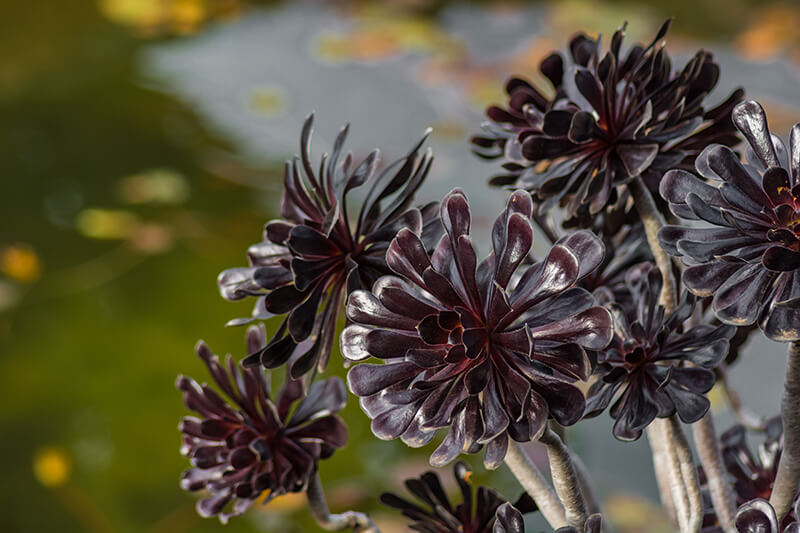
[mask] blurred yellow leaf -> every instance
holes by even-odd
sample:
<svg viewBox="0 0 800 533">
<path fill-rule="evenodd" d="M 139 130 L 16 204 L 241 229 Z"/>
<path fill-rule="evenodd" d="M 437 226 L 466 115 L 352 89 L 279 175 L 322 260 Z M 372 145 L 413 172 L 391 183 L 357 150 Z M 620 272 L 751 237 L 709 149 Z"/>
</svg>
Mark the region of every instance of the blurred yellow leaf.
<svg viewBox="0 0 800 533">
<path fill-rule="evenodd" d="M 175 170 L 157 168 L 123 178 L 118 185 L 119 196 L 127 203 L 134 204 L 152 203 L 169 204 L 177 204 L 186 201 L 190 193 L 190 188 L 186 178 Z"/>
<path fill-rule="evenodd" d="M 268 116 L 273 116 L 277 115 L 285 109 L 285 93 L 282 88 L 276 85 L 265 85 L 265 86 L 254 88 L 249 92 L 248 103 L 249 108 L 261 114 Z"/>
<path fill-rule="evenodd" d="M 71 468 L 71 461 L 66 451 L 59 447 L 49 446 L 38 450 L 34 457 L 33 464 L 33 470 L 35 478 L 44 486 L 50 488 L 54 488 L 65 484 L 69 479 Z"/>
<path fill-rule="evenodd" d="M 239 13 L 241 6 L 241 0 L 98 0 L 100 12 L 111 21 L 128 27 L 141 36 L 150 37 L 173 33 L 181 35 L 192 33 L 210 20 L 228 18 Z"/>
<path fill-rule="evenodd" d="M 166 16 L 165 4 L 160 0 L 99 0 L 99 7 L 102 14 L 112 21 L 121 24 L 133 26 L 153 26 L 159 24 Z"/>
<path fill-rule="evenodd" d="M 136 216 L 131 212 L 120 210 L 94 209 L 85 209 L 78 214 L 76 225 L 79 232 L 86 237 L 97 239 L 123 239 L 128 237 L 136 226 L 137 222 Z"/>
<path fill-rule="evenodd" d="M 208 15 L 206 6 L 204 0 L 173 0 L 170 7 L 170 18 L 173 29 L 178 33 L 184 34 L 191 33 L 205 21 Z"/>
<path fill-rule="evenodd" d="M 24 283 L 29 283 L 36 280 L 40 276 L 41 270 L 41 263 L 34 249 L 27 245 L 19 244 L 6 247 L 0 251 L 0 271 L 13 280 Z"/>
<path fill-rule="evenodd" d="M 349 57 L 349 43 L 346 37 L 342 34 L 331 32 L 322 32 L 317 37 L 315 47 L 315 52 L 317 57 L 325 61 L 334 62 L 344 61 Z"/>
</svg>

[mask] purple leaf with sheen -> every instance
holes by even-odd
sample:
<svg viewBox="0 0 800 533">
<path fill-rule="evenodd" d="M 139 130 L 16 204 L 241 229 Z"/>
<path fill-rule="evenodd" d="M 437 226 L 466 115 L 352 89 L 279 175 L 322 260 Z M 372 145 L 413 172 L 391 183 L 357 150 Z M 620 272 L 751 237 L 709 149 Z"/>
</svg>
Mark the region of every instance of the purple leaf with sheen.
<svg viewBox="0 0 800 533">
<path fill-rule="evenodd" d="M 384 364 L 359 364 L 348 372 L 350 390 L 361 398 L 362 407 L 373 420 L 372 429 L 380 438 L 396 438 L 410 431 L 408 441 L 416 444 L 440 428 L 449 432 L 430 458 L 433 465 L 446 464 L 460 455 L 485 449 L 484 464 L 494 469 L 503 461 L 509 437 L 524 441 L 539 437 L 549 416 L 566 425 L 575 423 L 583 413 L 585 398 L 574 382 L 587 378 L 591 368 L 587 351 L 605 347 L 614 332 L 610 312 L 595 305 L 589 292 L 575 286 L 603 261 L 603 244 L 590 232 L 578 232 L 556 244 L 544 261 L 528 266 L 522 276 L 517 275 L 532 245 L 531 206 L 529 195 L 523 191 L 514 192 L 492 228 L 492 254 L 479 267 L 469 236 L 471 219 L 468 201 L 462 192 L 454 189 L 441 203 L 441 216 L 446 234 L 430 254 L 426 253 L 417 236 L 402 230 L 389 247 L 386 260 L 397 275 L 378 279 L 371 293 L 356 290 L 349 298 L 347 316 L 352 323 L 341 335 L 342 354 L 352 361 L 362 361 L 368 356 L 385 360 Z"/>
</svg>

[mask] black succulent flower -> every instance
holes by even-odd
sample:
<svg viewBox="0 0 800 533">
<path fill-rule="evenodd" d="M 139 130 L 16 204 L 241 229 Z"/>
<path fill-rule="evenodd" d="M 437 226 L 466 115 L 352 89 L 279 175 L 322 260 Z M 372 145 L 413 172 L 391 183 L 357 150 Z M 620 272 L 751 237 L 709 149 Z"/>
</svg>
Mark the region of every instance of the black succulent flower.
<svg viewBox="0 0 800 533">
<path fill-rule="evenodd" d="M 509 503 L 505 503 L 498 508 L 496 522 L 492 533 L 525 533 L 525 529 L 521 512 Z M 595 514 L 588 517 L 581 531 L 572 526 L 568 526 L 557 529 L 554 533 L 603 533 L 603 521 L 600 514 Z"/>
<path fill-rule="evenodd" d="M 775 511 L 768 501 L 760 498 L 748 502 L 740 507 L 735 518 L 735 526 L 738 533 L 782 533 L 800 533 L 800 523 L 792 521 L 782 529 L 778 522 Z M 796 502 L 794 512 L 796 516 L 800 516 L 797 504 Z"/>
<path fill-rule="evenodd" d="M 406 480 L 405 485 L 407 489 L 420 503 L 411 501 L 391 493 L 383 493 L 379 499 L 383 504 L 401 511 L 403 515 L 412 520 L 410 529 L 426 533 L 492 533 L 498 508 L 506 503 L 506 499 L 491 488 L 479 487 L 474 494 L 470 480 L 472 472 L 466 463 L 459 461 L 454 466 L 454 476 L 460 489 L 462 502 L 454 506 L 448 497 L 437 474 L 430 471 L 416 478 Z M 523 494 L 514 505 L 525 512 L 532 512 L 538 508 L 528 494 Z"/>
<path fill-rule="evenodd" d="M 467 198 L 457 189 L 443 198 L 440 214 L 446 233 L 430 256 L 418 235 L 402 229 L 387 251 L 387 263 L 398 276 L 381 277 L 370 292 L 358 291 L 351 293 L 346 311 L 353 324 L 344 330 L 340 341 L 345 358 L 358 362 L 371 356 L 385 360 L 385 364 L 360 364 L 349 371 L 348 382 L 351 391 L 362 398 L 361 406 L 372 419 L 372 430 L 381 439 L 401 438 L 409 446 L 422 446 L 432 439 L 437 429 L 450 427 L 448 435 L 430 458 L 434 467 L 447 464 L 463 452 L 475 453 L 486 445 L 485 466 L 495 469 L 505 457 L 509 437 L 522 443 L 539 437 L 549 417 L 569 426 L 580 419 L 585 401 L 582 392 L 572 383 L 587 379 L 590 367 L 586 351 L 604 348 L 612 336 L 611 317 L 606 309 L 596 306 L 592 295 L 576 285 L 603 260 L 603 247 L 597 236 L 579 230 L 555 244 L 545 259 L 516 274 L 531 247 L 533 235 L 530 218 L 533 206 L 529 195 L 522 190 L 512 194 L 503 213 L 495 221 L 492 232 L 492 253 L 479 264 L 469 236 L 471 216 Z"/>
<path fill-rule="evenodd" d="M 472 138 L 473 150 L 485 159 L 503 158 L 505 173 L 492 179 L 491 184 L 526 189 L 533 194 L 540 210 L 547 210 L 558 204 L 566 208 L 567 219 L 577 220 L 584 227 L 609 205 L 622 205 L 628 193 L 624 184 L 639 175 L 655 193 L 663 173 L 670 168 L 691 168 L 697 154 L 710 143 L 733 145 L 739 143 L 729 116 L 731 108 L 744 96 L 741 89 L 734 91 L 727 100 L 709 111 L 704 108 L 704 100 L 717 84 L 720 69 L 709 52 L 701 50 L 680 70 L 673 69 L 670 57 L 660 43 L 668 31 L 670 20 L 662 25 L 653 41 L 647 46 L 635 45 L 622 54 L 625 25 L 612 36 L 609 49 L 603 54 L 601 41 L 579 33 L 570 42 L 567 57 L 556 51 L 541 62 L 540 71 L 553 85 L 551 98 L 524 79 L 514 77 L 505 85 L 509 98 L 506 108 L 494 106 L 487 110 L 488 122 L 484 124 L 485 133 Z"/>
<path fill-rule="evenodd" d="M 265 502 L 285 493 L 305 491 L 310 478 L 316 473 L 318 460 L 330 457 L 335 450 L 344 446 L 347 439 L 346 427 L 336 413 L 344 407 L 347 394 L 341 379 L 335 378 L 314 382 L 306 393 L 302 381 L 287 380 L 274 402 L 271 397 L 269 378 L 260 368 L 241 368 L 229 354 L 224 364 L 201 341 L 196 348 L 198 356 L 204 361 L 223 396 L 206 384 L 199 384 L 191 378 L 180 376 L 176 386 L 183 392 L 185 405 L 200 416 L 186 416 L 179 425 L 183 435 L 182 454 L 190 459 L 192 467 L 183 474 L 180 485 L 187 491 L 206 491 L 208 495 L 197 502 L 197 511 L 204 517 L 218 516 L 223 523 L 233 516 L 241 514 L 266 491 Z M 252 328 L 248 333 L 248 347 L 252 350 L 258 349 L 265 344 L 263 329 Z"/>
<path fill-rule="evenodd" d="M 781 140 L 770 134 L 763 108 L 752 100 L 737 105 L 733 112 L 733 120 L 748 142 L 747 163 L 742 163 L 735 153 L 725 146 L 711 145 L 697 158 L 697 175 L 681 170 L 670 171 L 661 183 L 661 193 L 677 216 L 685 219 L 704 221 L 712 226 L 665 226 L 658 235 L 661 245 L 672 255 L 680 256 L 688 266 L 683 275 L 683 283 L 699 297 L 713 297 L 712 308 L 719 321 L 739 326 L 757 323 L 769 338 L 780 341 L 800 340 L 800 123 L 792 129 L 788 154 Z"/>
<path fill-rule="evenodd" d="M 746 440 L 746 429 L 740 425 L 736 425 L 725 432 L 720 436 L 722 456 L 726 469 L 734 481 L 733 487 L 737 505 L 741 505 L 751 500 L 759 498 L 769 499 L 776 476 L 782 449 L 782 436 L 783 432 L 781 418 L 777 416 L 767 420 L 765 424 L 766 439 L 758 446 L 756 455 L 751 451 Z"/>
<path fill-rule="evenodd" d="M 315 173 L 311 160 L 310 149 L 313 115 L 304 124 L 301 140 L 301 156 L 286 164 L 281 214 L 283 218 L 266 223 L 263 242 L 252 246 L 248 252 L 250 267 L 226 270 L 219 276 L 218 283 L 223 296 L 234 301 L 252 295 L 260 298 L 254 314 L 258 319 L 274 315 L 286 315 L 275 336 L 265 348 L 245 359 L 244 366 L 261 363 L 268 368 L 275 368 L 289 361 L 291 376 L 297 378 L 314 369 L 325 370 L 334 340 L 337 318 L 345 294 L 357 289 L 370 288 L 377 278 L 390 272 L 385 261 L 385 254 L 391 240 L 401 229 L 407 229 L 432 246 L 441 234 L 435 202 L 419 208 L 412 207 L 415 193 L 427 175 L 432 161 L 431 150 L 419 155 L 425 137 L 403 158 L 376 175 L 379 153 L 376 149 L 358 165 L 353 164 L 351 153 L 340 159 L 348 127 L 344 127 L 336 138 L 331 156 L 322 156 L 319 173 Z M 351 220 L 347 202 L 349 192 L 369 184 L 357 216 Z"/>
<path fill-rule="evenodd" d="M 687 293 L 676 310 L 668 315 L 658 302 L 662 287 L 662 275 L 651 263 L 629 269 L 625 280 L 633 305 L 622 306 L 614 302 L 607 304 L 614 317 L 615 335 L 608 348 L 598 353 L 598 378 L 587 394 L 587 416 L 595 416 L 601 412 L 616 398 L 609 414 L 616 419 L 612 432 L 619 440 L 636 440 L 655 417 L 667 417 L 676 414 L 686 423 L 694 423 L 706 413 L 710 403 L 704 395 L 712 388 L 715 378 L 712 369 L 726 356 L 729 340 L 736 329 L 731 326 L 700 325 L 689 328 L 683 324 L 693 312 L 695 299 Z M 692 362 L 693 366 L 685 366 L 684 362 Z"/>
<path fill-rule="evenodd" d="M 759 498 L 768 500 L 771 494 L 781 452 L 782 422 L 780 417 L 774 417 L 764 422 L 766 437 L 763 443 L 758 447 L 757 454 L 753 454 L 747 443 L 745 426 L 736 425 L 724 432 L 720 437 L 722 458 L 726 469 L 731 478 L 736 505 L 740 506 Z M 705 513 L 703 533 L 723 533 L 712 503 L 705 473 L 702 467 L 698 467 L 698 476 L 703 492 Z M 790 512 L 785 521 L 790 523 L 794 517 Z"/>
</svg>

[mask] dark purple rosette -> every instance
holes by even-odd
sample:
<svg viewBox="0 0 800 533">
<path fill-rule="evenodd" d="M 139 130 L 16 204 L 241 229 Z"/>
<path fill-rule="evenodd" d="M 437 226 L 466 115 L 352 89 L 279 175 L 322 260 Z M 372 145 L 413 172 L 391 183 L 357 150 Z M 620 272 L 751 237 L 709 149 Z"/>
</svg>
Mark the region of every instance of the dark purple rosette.
<svg viewBox="0 0 800 533">
<path fill-rule="evenodd" d="M 189 491 L 205 491 L 208 495 L 197 502 L 197 511 L 203 517 L 218 516 L 223 523 L 233 516 L 240 515 L 266 491 L 265 503 L 279 495 L 306 490 L 310 478 L 316 474 L 318 461 L 329 457 L 346 443 L 347 433 L 344 422 L 335 414 L 345 406 L 346 390 L 340 378 L 315 381 L 306 393 L 302 381 L 288 380 L 273 402 L 271 396 L 269 378 L 259 367 L 241 368 L 229 354 L 224 364 L 200 341 L 196 349 L 198 355 L 208 367 L 209 372 L 224 396 L 206 384 L 199 384 L 191 378 L 180 376 L 176 385 L 184 394 L 184 404 L 199 416 L 186 416 L 179 425 L 184 438 L 181 453 L 190 459 L 192 466 L 181 478 L 182 489 Z M 248 333 L 248 349 L 257 349 L 265 343 L 263 329 L 252 328 Z"/>
<path fill-rule="evenodd" d="M 670 27 L 666 21 L 648 46 L 634 45 L 623 52 L 624 26 L 612 36 L 608 50 L 603 53 L 600 40 L 578 33 L 570 42 L 567 57 L 556 51 L 542 61 L 540 70 L 553 86 L 553 90 L 543 92 L 524 79 L 514 77 L 505 85 L 509 100 L 505 107 L 489 107 L 483 134 L 472 138 L 473 149 L 480 156 L 491 159 L 503 158 L 505 173 L 492 179 L 491 184 L 525 189 L 532 193 L 541 211 L 548 210 L 558 204 L 566 209 L 567 220 L 578 219 L 585 226 L 592 217 L 612 205 L 620 205 L 628 194 L 624 184 L 639 175 L 654 194 L 664 171 L 673 168 L 692 168 L 696 155 L 711 142 L 733 146 L 739 142 L 730 119 L 730 111 L 743 95 L 742 89 L 735 90 L 723 103 L 712 109 L 704 109 L 705 99 L 717 84 L 720 70 L 709 51 L 699 50 L 682 69 L 675 69 L 661 42 Z"/>
<path fill-rule="evenodd" d="M 509 503 L 505 503 L 498 508 L 497 513 L 497 518 L 492 533 L 525 533 L 524 521 L 521 512 Z M 592 514 L 586 521 L 583 528 L 580 530 L 572 526 L 568 526 L 559 528 L 553 533 L 604 533 L 603 520 L 601 514 Z"/>
<path fill-rule="evenodd" d="M 550 416 L 564 426 L 579 421 L 586 399 L 574 382 L 587 379 L 591 367 L 586 351 L 605 348 L 614 330 L 608 310 L 596 306 L 590 292 L 575 286 L 603 260 L 603 243 L 592 233 L 579 231 L 557 242 L 544 260 L 516 273 L 532 246 L 531 198 L 525 191 L 514 192 L 492 228 L 492 253 L 479 264 L 469 235 L 471 216 L 467 198 L 457 189 L 443 198 L 440 215 L 446 232 L 431 255 L 426 253 L 424 243 L 410 230 L 401 230 L 387 252 L 387 262 L 396 275 L 379 278 L 372 290 L 351 293 L 346 311 L 352 323 L 341 335 L 342 354 L 353 362 L 373 357 L 384 360 L 384 364 L 361 364 L 348 371 L 348 385 L 372 420 L 372 431 L 381 439 L 401 438 L 407 445 L 417 447 L 428 443 L 439 428 L 449 428 L 448 435 L 430 457 L 432 466 L 446 465 L 462 453 L 476 453 L 486 445 L 484 465 L 495 469 L 505 458 L 509 437 L 522 443 L 539 437 Z"/>
<path fill-rule="evenodd" d="M 768 500 L 772 492 L 782 448 L 782 422 L 780 417 L 773 417 L 765 422 L 765 439 L 754 454 L 748 445 L 746 428 L 741 425 L 735 425 L 723 433 L 720 437 L 722 459 L 726 470 L 730 477 L 736 505 L 740 506 L 757 499 Z M 723 533 L 712 504 L 706 476 L 702 467 L 698 467 L 698 476 L 703 492 L 705 513 L 703 533 Z M 789 513 L 784 520 L 784 525 L 795 520 L 793 513 Z"/>
<path fill-rule="evenodd" d="M 769 338 L 779 341 L 800 341 L 800 123 L 792 129 L 788 152 L 780 139 L 770 134 L 763 108 L 753 100 L 738 104 L 733 112 L 733 121 L 749 143 L 745 164 L 728 146 L 710 145 L 696 160 L 698 176 L 683 170 L 669 171 L 661 183 L 661 195 L 669 202 L 671 210 L 681 218 L 706 223 L 689 226 L 666 226 L 659 232 L 659 240 L 668 253 L 681 257 L 687 267 L 683 275 L 683 283 L 699 297 L 713 297 L 711 306 L 717 318 L 724 323 L 742 326 L 757 324 Z"/>
<path fill-rule="evenodd" d="M 454 506 L 447 495 L 437 474 L 433 472 L 426 472 L 418 478 L 408 479 L 405 483 L 406 489 L 419 501 L 412 501 L 390 493 L 381 494 L 380 501 L 385 505 L 401 511 L 403 515 L 411 520 L 410 529 L 428 533 L 494 533 L 497 509 L 508 502 L 492 488 L 480 487 L 475 492 L 470 481 L 472 472 L 466 463 L 459 461 L 454 466 L 454 475 L 462 496 L 462 502 Z M 528 494 L 523 494 L 514 505 L 525 512 L 532 512 L 538 508 Z"/>
<path fill-rule="evenodd" d="M 735 526 L 738 533 L 800 533 L 800 523 L 792 521 L 782 528 L 778 521 L 775 511 L 767 500 L 759 498 L 750 501 L 742 505 L 739 509 L 735 518 Z M 796 502 L 794 510 L 795 516 L 800 516 L 797 503 Z"/>
<path fill-rule="evenodd" d="M 432 160 L 432 152 L 419 153 L 426 136 L 406 156 L 377 174 L 379 154 L 377 149 L 359 164 L 354 164 L 350 153 L 342 157 L 342 148 L 349 128 L 343 128 L 336 139 L 331 156 L 324 155 L 317 174 L 311 162 L 310 147 L 313 116 L 309 116 L 304 125 L 301 140 L 301 156 L 286 164 L 281 214 L 283 218 L 266 223 L 263 242 L 252 246 L 248 252 L 250 267 L 226 270 L 219 276 L 218 283 L 223 296 L 234 301 L 252 295 L 260 298 L 254 314 L 257 318 L 286 315 L 277 333 L 266 347 L 244 359 L 245 366 L 261 363 L 269 369 L 289 363 L 291 375 L 295 379 L 315 369 L 322 371 L 326 366 L 335 337 L 337 319 L 345 294 L 357 289 L 368 289 L 380 276 L 390 273 L 385 260 L 385 254 L 391 241 L 399 231 L 405 229 L 418 236 L 431 248 L 442 233 L 435 202 L 420 208 L 413 207 L 414 195 L 428 173 Z M 360 210 L 353 218 L 348 210 L 349 192 L 366 186 Z"/>
<path fill-rule="evenodd" d="M 713 326 L 704 324 L 689 328 L 684 324 L 694 310 L 695 299 L 686 293 L 676 311 L 667 314 L 658 300 L 663 286 L 661 274 L 654 265 L 646 264 L 629 269 L 626 279 L 631 305 L 623 305 L 613 302 L 607 304 L 614 317 L 615 335 L 609 346 L 598 353 L 598 378 L 592 385 L 587 396 L 587 417 L 599 415 L 614 399 L 610 414 L 616 421 L 613 428 L 613 435 L 620 440 L 636 440 L 656 417 L 668 417 L 677 414 L 684 423 L 694 423 L 706 413 L 710 404 L 705 395 L 715 383 L 713 368 L 719 364 L 727 353 L 730 340 L 736 329 L 727 325 Z"/>
<path fill-rule="evenodd" d="M 765 425 L 766 439 L 759 445 L 756 455 L 751 451 L 748 445 L 746 437 L 746 429 L 740 425 L 736 425 L 725 432 L 720 436 L 722 457 L 726 469 L 734 481 L 733 488 L 737 504 L 740 505 L 757 498 L 769 499 L 775 479 L 782 448 L 781 440 L 783 431 L 780 417 L 775 417 L 768 420 Z"/>
</svg>

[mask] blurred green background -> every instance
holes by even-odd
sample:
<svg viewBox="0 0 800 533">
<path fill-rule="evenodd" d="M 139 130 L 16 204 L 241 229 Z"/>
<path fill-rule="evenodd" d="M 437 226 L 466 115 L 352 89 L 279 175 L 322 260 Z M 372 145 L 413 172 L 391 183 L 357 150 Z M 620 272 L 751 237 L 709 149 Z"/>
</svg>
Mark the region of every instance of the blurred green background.
<svg viewBox="0 0 800 533">
<path fill-rule="evenodd" d="M 428 190 L 438 194 L 457 184 L 479 191 L 492 168 L 478 165 L 465 186 L 460 164 L 468 160 L 465 138 L 479 127 L 481 108 L 501 97 L 502 81 L 511 72 L 533 73 L 538 60 L 578 29 L 609 32 L 627 18 L 635 38 L 646 39 L 664 16 L 676 16 L 670 44 L 680 54 L 702 45 L 720 52 L 734 73 L 755 64 L 765 78 L 728 79 L 729 85 L 754 82 L 783 132 L 800 116 L 796 70 L 800 62 L 800 10 L 796 3 L 753 0 L 666 0 L 649 3 L 576 0 L 537 4 L 411 0 L 379 4 L 363 2 L 248 2 L 244 0 L 122 0 L 19 2 L 2 1 L 0 24 L 0 284 L 0 532 L 317 531 L 303 515 L 303 497 L 286 496 L 223 527 L 194 515 L 194 497 L 179 490 L 178 477 L 187 463 L 179 454 L 178 419 L 186 412 L 172 383 L 180 372 L 204 381 L 207 375 L 191 349 L 200 336 L 217 352 L 243 356 L 243 330 L 222 327 L 229 319 L 249 314 L 251 302 L 231 304 L 218 297 L 214 277 L 225 268 L 244 264 L 246 246 L 259 240 L 262 223 L 276 215 L 283 159 L 292 155 L 303 115 L 318 105 L 295 94 L 296 87 L 269 82 L 236 96 L 236 109 L 212 107 L 231 95 L 210 96 L 180 53 L 206 58 L 223 37 L 226 43 L 290 12 L 299 17 L 291 36 L 307 44 L 290 55 L 271 57 L 285 35 L 264 30 L 255 58 L 302 71 L 303 60 L 324 65 L 347 65 L 366 74 L 414 69 L 401 98 L 441 109 L 441 100 L 430 101 L 430 87 L 454 89 L 462 103 L 435 118 L 434 144 L 443 146 L 442 169 Z M 367 420 L 352 400 L 345 413 L 352 434 L 349 446 L 321 466 L 334 511 L 352 507 L 373 511 L 386 533 L 406 530 L 399 518 L 376 507 L 376 494 L 425 469 L 427 450 L 412 453 L 396 442 L 384 443 L 370 437 Z M 594 422 L 603 439 L 577 432 L 576 443 L 602 471 L 604 454 L 634 454 L 633 487 L 613 485 L 619 474 L 607 465 L 602 483 L 609 510 L 623 531 L 663 530 L 663 520 L 638 491 L 653 484 L 644 449 L 612 442 L 607 417 Z M 538 24 L 518 46 L 473 62 L 471 54 L 491 45 L 491 32 L 474 42 L 470 31 L 452 32 L 452 20 L 512 19 L 523 12 Z M 390 126 L 404 141 L 386 152 L 400 156 L 430 118 L 423 112 L 416 119 Z M 477 472 L 477 479 L 491 482 L 512 499 L 520 491 L 503 469 L 491 474 Z M 371 147 L 369 108 L 351 119 L 360 123 L 359 154 Z M 337 92 L 322 81 L 301 87 L 326 106 Z M 380 101 L 383 86 L 352 82 L 362 96 Z M 204 71 L 210 78 L 229 75 L 224 58 Z M 271 135 L 247 134 L 242 116 Z M 337 354 L 331 370 L 343 375 Z M 320 140 L 315 149 L 317 157 L 328 146 Z M 324 117 L 330 132 L 339 124 Z"/>
</svg>

